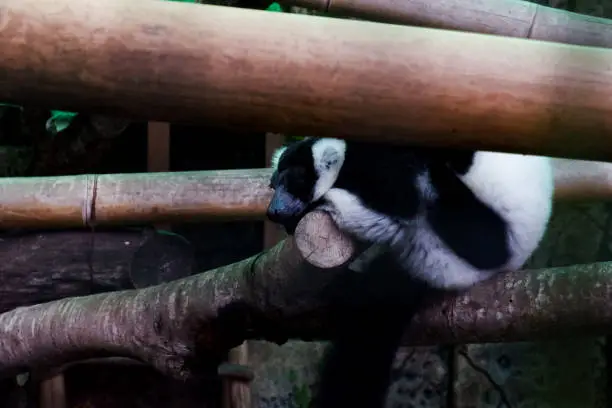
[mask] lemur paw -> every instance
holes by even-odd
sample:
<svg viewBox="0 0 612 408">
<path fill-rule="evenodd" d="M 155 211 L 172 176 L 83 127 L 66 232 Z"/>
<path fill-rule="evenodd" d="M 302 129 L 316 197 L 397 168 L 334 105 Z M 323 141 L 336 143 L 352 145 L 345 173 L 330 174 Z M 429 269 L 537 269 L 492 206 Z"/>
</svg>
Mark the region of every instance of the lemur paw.
<svg viewBox="0 0 612 408">
<path fill-rule="evenodd" d="M 324 196 L 325 201 L 332 204 L 337 208 L 345 208 L 350 209 L 355 207 L 359 205 L 358 200 L 354 195 L 343 189 L 337 188 L 331 188 Z"/>
<path fill-rule="evenodd" d="M 346 210 L 351 208 L 354 204 L 354 197 L 347 192 L 341 189 L 331 188 L 324 196 L 324 202 L 316 208 L 320 210 L 328 213 L 337 224 L 342 224 L 343 218 L 343 211 L 346 212 Z"/>
</svg>

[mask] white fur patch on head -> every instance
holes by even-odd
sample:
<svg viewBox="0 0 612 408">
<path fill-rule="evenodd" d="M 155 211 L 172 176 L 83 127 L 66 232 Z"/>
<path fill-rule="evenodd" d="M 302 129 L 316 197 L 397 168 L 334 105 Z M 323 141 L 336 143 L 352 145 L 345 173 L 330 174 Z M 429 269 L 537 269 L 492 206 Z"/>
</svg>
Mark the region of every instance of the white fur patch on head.
<svg viewBox="0 0 612 408">
<path fill-rule="evenodd" d="M 312 149 L 313 162 L 314 168 L 318 176 L 314 189 L 313 196 L 313 202 L 322 197 L 335 183 L 344 162 L 346 150 L 346 143 L 343 139 L 323 138 L 318 140 L 313 144 Z"/>
<path fill-rule="evenodd" d="M 274 151 L 274 153 L 272 154 L 270 167 L 276 170 L 278 168 L 278 164 L 282 155 L 285 151 L 287 147 L 285 146 L 284 146 Z"/>
</svg>

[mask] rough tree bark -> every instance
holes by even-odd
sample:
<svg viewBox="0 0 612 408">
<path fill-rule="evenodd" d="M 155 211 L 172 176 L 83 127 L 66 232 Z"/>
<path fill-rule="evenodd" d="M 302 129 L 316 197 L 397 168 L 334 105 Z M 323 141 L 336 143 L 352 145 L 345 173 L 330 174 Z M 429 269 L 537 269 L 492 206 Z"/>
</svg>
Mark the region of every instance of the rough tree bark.
<svg viewBox="0 0 612 408">
<path fill-rule="evenodd" d="M 197 275 L 152 287 L 73 298 L 12 310 L 0 315 L 0 372 L 7 373 L 34 365 L 57 364 L 86 356 L 111 355 L 130 357 L 152 364 L 164 372 L 183 379 L 215 374 L 225 351 L 247 339 L 264 339 L 280 343 L 292 338 L 309 340 L 327 338 L 330 330 L 330 291 L 342 289 L 342 278 L 351 272 L 345 267 L 356 253 L 355 244 L 339 233 L 330 218 L 323 213 L 315 212 L 306 216 L 299 225 L 295 238 L 286 239 L 268 251 L 240 262 Z M 516 340 L 557 337 L 566 335 L 604 333 L 610 330 L 612 312 L 608 304 L 608 294 L 612 289 L 612 267 L 608 263 L 538 271 L 526 271 L 501 277 L 458 296 L 451 296 L 433 304 L 416 319 L 416 324 L 407 332 L 409 344 L 419 344 Z"/>
<path fill-rule="evenodd" d="M 51 301 L 60 298 L 132 288 L 144 279 L 168 280 L 174 277 L 188 275 L 195 267 L 195 260 L 184 249 L 185 245 L 180 237 L 163 234 L 154 231 L 135 228 L 131 230 L 99 231 L 52 231 L 33 233 L 0 234 L 0 312 L 23 306 Z"/>
</svg>

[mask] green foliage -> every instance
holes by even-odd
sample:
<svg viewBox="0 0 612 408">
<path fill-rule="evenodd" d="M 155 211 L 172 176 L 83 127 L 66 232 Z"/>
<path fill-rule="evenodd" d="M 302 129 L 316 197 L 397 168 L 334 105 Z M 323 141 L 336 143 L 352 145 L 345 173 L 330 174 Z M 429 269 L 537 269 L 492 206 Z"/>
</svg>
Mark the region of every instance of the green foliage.
<svg viewBox="0 0 612 408">
<path fill-rule="evenodd" d="M 50 134 L 54 135 L 66 129 L 72 122 L 77 113 L 57 110 L 51 110 L 51 116 L 48 120 L 46 124 L 46 129 Z M 23 109 L 23 107 L 18 105 L 7 103 L 0 103 L 0 117 L 4 114 L 5 110 L 10 108 Z"/>
<path fill-rule="evenodd" d="M 311 395 L 309 387 L 305 384 L 298 384 L 298 377 L 296 371 L 290 368 L 288 374 L 288 379 L 292 386 L 292 393 L 293 391 L 295 405 L 299 408 L 308 408 L 310 404 L 311 399 Z"/>
<path fill-rule="evenodd" d="M 302 136 L 287 136 L 286 139 L 289 142 L 295 142 L 301 140 L 302 140 L 306 137 Z"/>
<path fill-rule="evenodd" d="M 51 135 L 55 135 L 65 130 L 69 127 L 73 120 L 79 113 L 65 111 L 55 110 L 51 110 L 51 116 L 46 123 L 46 129 Z M 0 103 L 0 117 L 2 116 L 6 108 L 16 108 L 23 109 L 23 107 L 18 105 L 6 103 Z M 173 1 L 193 3 L 197 3 L 197 0 L 168 0 Z"/>
<path fill-rule="evenodd" d="M 275 3 L 270 4 L 266 10 L 269 11 L 278 12 L 282 12 L 284 11 L 279 3 L 273 2 Z"/>
<path fill-rule="evenodd" d="M 306 385 L 302 384 L 301 386 L 294 386 L 294 399 L 296 404 L 298 408 L 308 408 L 310 404 L 311 399 L 310 390 Z"/>
<path fill-rule="evenodd" d="M 23 175 L 32 160 L 32 153 L 31 149 L 18 147 L 8 147 L 0 146 L 0 177 L 17 177 Z"/>
<path fill-rule="evenodd" d="M 161 235 L 170 236 L 172 236 L 180 239 L 185 243 L 189 245 L 191 245 L 191 242 L 185 237 L 181 235 L 171 231 L 161 229 L 157 229 L 156 232 Z"/>
<path fill-rule="evenodd" d="M 51 117 L 47 120 L 46 125 L 46 130 L 51 134 L 55 135 L 61 132 L 67 128 L 72 122 L 72 121 L 77 114 L 78 113 L 55 110 L 51 110 Z"/>
</svg>

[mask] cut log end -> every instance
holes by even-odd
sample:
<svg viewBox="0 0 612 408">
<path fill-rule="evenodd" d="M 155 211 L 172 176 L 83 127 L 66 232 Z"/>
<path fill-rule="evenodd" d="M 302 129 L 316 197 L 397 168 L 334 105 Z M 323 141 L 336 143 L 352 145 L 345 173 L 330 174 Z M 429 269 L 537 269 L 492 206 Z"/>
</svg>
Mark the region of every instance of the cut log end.
<svg viewBox="0 0 612 408">
<path fill-rule="evenodd" d="M 298 249 L 305 260 L 311 264 L 319 268 L 326 269 L 339 267 L 344 265 L 351 260 L 356 250 L 355 244 L 352 239 L 341 232 L 328 214 L 322 211 L 314 211 L 305 215 L 297 226 L 295 233 L 295 242 Z"/>
</svg>

